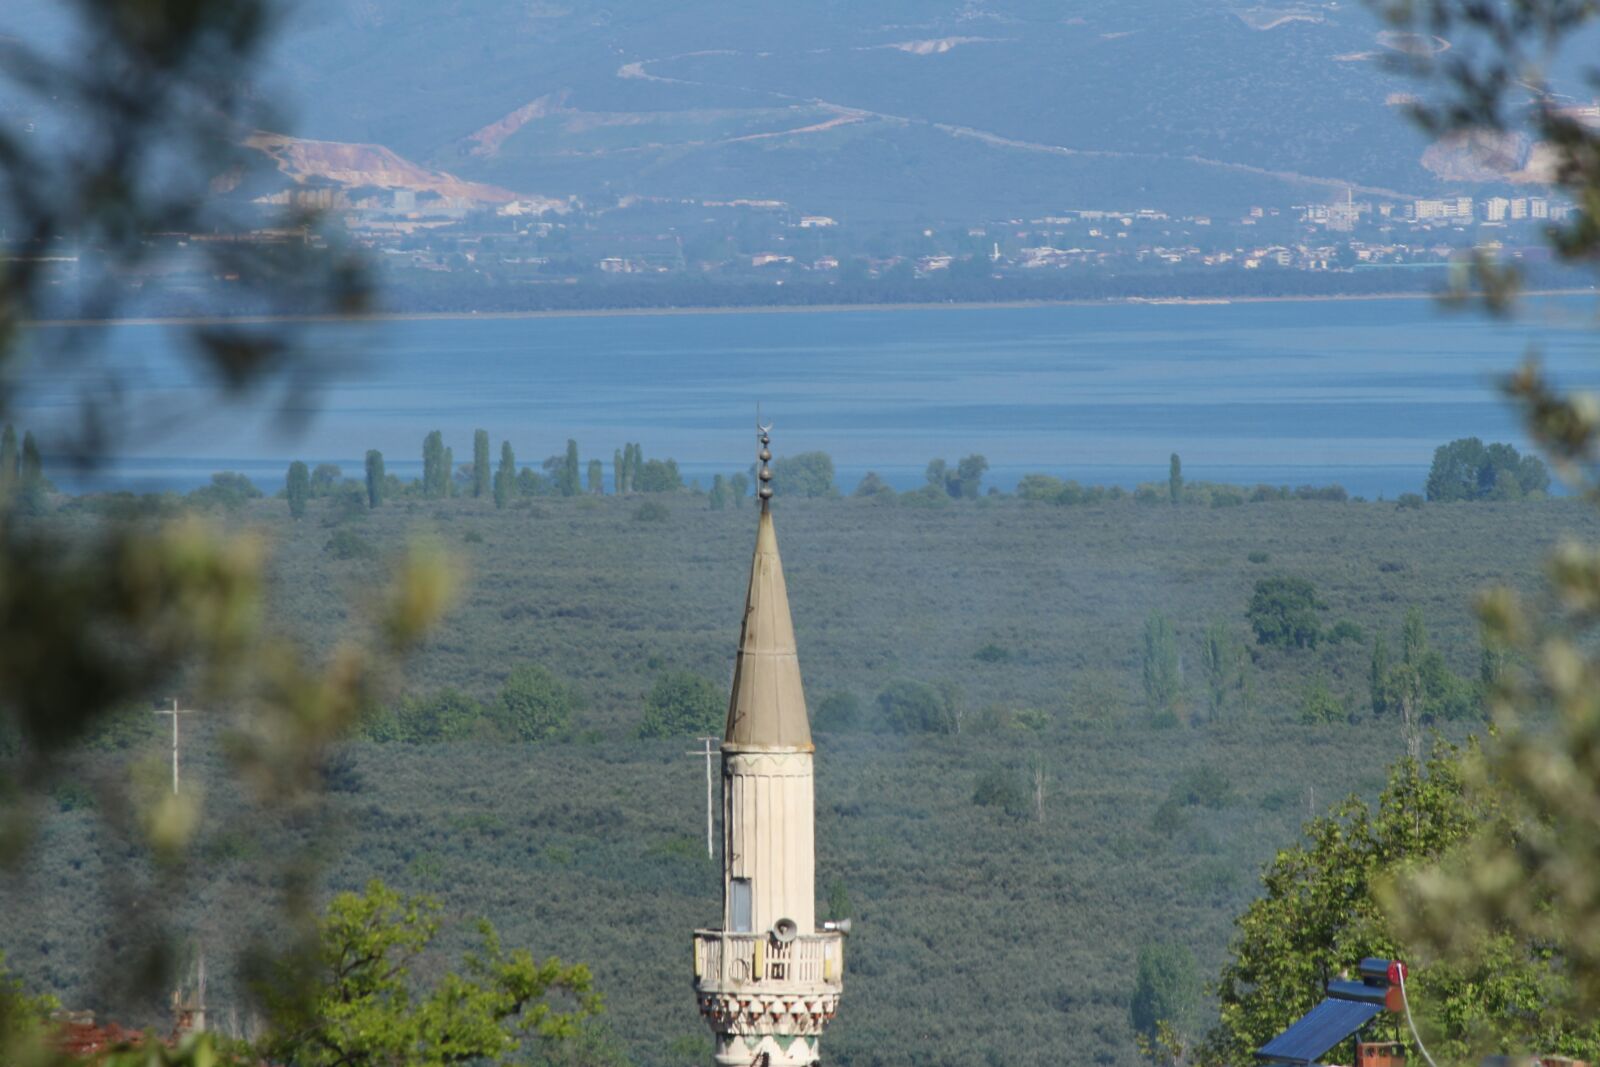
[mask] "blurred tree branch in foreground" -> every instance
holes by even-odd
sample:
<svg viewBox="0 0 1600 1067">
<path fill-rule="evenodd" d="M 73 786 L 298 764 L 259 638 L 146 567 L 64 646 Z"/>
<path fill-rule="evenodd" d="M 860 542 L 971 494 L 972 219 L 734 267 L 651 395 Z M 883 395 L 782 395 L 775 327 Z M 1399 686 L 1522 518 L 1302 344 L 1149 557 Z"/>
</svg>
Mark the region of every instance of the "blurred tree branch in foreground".
<svg viewBox="0 0 1600 1067">
<path fill-rule="evenodd" d="M 71 393 L 72 425 L 55 428 L 54 452 L 91 467 L 161 416 L 127 389 L 131 369 L 97 339 L 104 331 L 34 329 L 29 323 L 64 313 L 43 269 L 53 257 L 76 256 L 85 266 L 73 318 L 108 319 L 118 315 L 129 274 L 163 256 L 189 256 L 227 282 L 233 306 L 257 313 L 348 315 L 364 310 L 369 288 L 363 264 L 317 234 L 315 217 L 291 213 L 271 230 L 279 238 L 159 242 L 160 234 L 245 235 L 212 194 L 241 166 L 241 141 L 265 119 L 251 79 L 279 6 L 269 0 L 65 0 L 44 10 L 55 43 L 0 37 L 0 92 L 45 110 L 48 136 L 0 126 L 0 423 L 26 402 L 24 365 Z M 0 503 L 0 874 L 23 892 L 48 792 L 67 773 L 72 752 L 115 720 L 174 692 L 237 717 L 227 745 L 231 767 L 252 798 L 238 831 L 256 836 L 287 820 L 314 828 L 328 747 L 352 727 L 393 669 L 449 605 L 456 577 L 440 555 L 421 547 L 399 560 L 391 588 L 374 598 L 355 633 L 323 656 L 265 628 L 262 607 L 264 547 L 257 537 L 201 521 L 132 515 L 75 527 L 11 492 Z M 206 877 L 191 848 L 200 822 L 193 793 L 143 787 L 132 775 L 99 810 L 105 830 L 130 844 L 130 859 L 108 891 L 129 928 L 102 980 L 144 1007 L 161 1002 L 172 987 L 172 910 L 185 880 Z M 193 326 L 189 352 L 214 401 L 279 388 L 284 414 L 302 410 L 320 375 L 290 323 L 256 320 Z M 315 847 L 265 859 L 290 929 L 274 934 L 275 955 L 288 959 L 316 937 L 312 903 Z M 0 1063 L 55 1062 L 59 1057 L 29 1024 L 43 1008 L 7 987 L 0 990 Z M 211 1063 L 216 1051 L 206 1039 L 129 1055 L 141 1062 Z"/>
<path fill-rule="evenodd" d="M 1530 605 L 1507 589 L 1485 594 L 1479 612 L 1490 648 L 1510 653 L 1512 668 L 1502 672 L 1489 694 L 1494 730 L 1471 786 L 1498 802 L 1514 833 L 1481 832 L 1438 862 L 1396 872 L 1381 895 L 1405 943 L 1434 956 L 1461 960 L 1482 959 L 1506 934 L 1544 947 L 1561 978 L 1549 1006 L 1591 1020 L 1600 1014 L 1600 652 L 1600 548 L 1569 542 L 1549 561 L 1549 602 Z M 1581 84 L 1600 95 L 1600 49 L 1594 48 L 1599 7 L 1591 0 L 1381 0 L 1379 5 L 1397 29 L 1446 38 L 1448 51 L 1418 49 L 1405 63 L 1441 92 L 1438 101 L 1417 105 L 1416 116 L 1430 133 L 1490 143 L 1497 137 L 1526 136 L 1551 181 L 1577 208 L 1569 222 L 1548 228 L 1548 243 L 1567 261 L 1600 264 L 1600 120 L 1554 84 Z M 1600 397 L 1558 389 L 1531 358 L 1504 383 L 1530 434 L 1568 483 L 1600 504 Z M 1517 291 L 1516 272 L 1480 255 L 1474 274 L 1477 295 L 1493 314 L 1510 310 Z"/>
</svg>

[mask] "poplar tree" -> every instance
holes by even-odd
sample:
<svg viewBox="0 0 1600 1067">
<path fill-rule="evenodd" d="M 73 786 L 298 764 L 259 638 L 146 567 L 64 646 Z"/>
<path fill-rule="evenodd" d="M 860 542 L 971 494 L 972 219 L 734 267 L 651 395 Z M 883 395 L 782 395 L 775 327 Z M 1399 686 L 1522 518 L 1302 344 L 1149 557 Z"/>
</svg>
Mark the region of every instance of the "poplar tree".
<svg viewBox="0 0 1600 1067">
<path fill-rule="evenodd" d="M 711 510 L 724 510 L 726 506 L 728 491 L 726 480 L 722 474 L 715 474 L 708 497 L 709 506 Z"/>
<path fill-rule="evenodd" d="M 454 476 L 455 472 L 453 457 L 453 448 L 445 447 L 443 454 L 443 460 L 440 475 L 441 487 L 439 495 L 445 498 L 449 498 L 455 494 Z"/>
<path fill-rule="evenodd" d="M 445 479 L 440 475 L 446 461 L 441 431 L 435 430 L 426 435 L 423 448 L 423 475 L 422 486 L 424 496 L 432 498 L 445 495 L 444 485 Z"/>
<path fill-rule="evenodd" d="M 1177 453 L 1173 453 L 1170 458 L 1169 469 L 1169 494 L 1171 503 L 1175 505 L 1181 502 L 1182 493 L 1184 484 L 1180 458 Z"/>
<path fill-rule="evenodd" d="M 25 432 L 22 442 L 19 479 L 21 491 L 25 497 L 36 498 L 42 493 L 44 485 L 41 457 L 32 432 Z"/>
<path fill-rule="evenodd" d="M 304 516 L 310 492 L 309 470 L 305 462 L 296 460 L 289 465 L 286 478 L 286 495 L 290 514 L 293 519 L 299 519 Z"/>
<path fill-rule="evenodd" d="M 375 509 L 381 505 L 386 474 L 382 452 L 374 449 L 367 452 L 365 469 L 367 494 L 369 507 Z"/>
<path fill-rule="evenodd" d="M 494 485 L 494 498 L 496 507 L 503 509 L 516 491 L 517 483 L 517 474 L 515 457 L 510 441 L 504 441 L 501 450 L 500 464 L 495 476 Z"/>
<path fill-rule="evenodd" d="M 1369 675 L 1369 685 L 1371 708 L 1374 716 L 1381 716 L 1389 710 L 1388 701 L 1389 696 L 1387 682 L 1392 663 L 1384 635 L 1380 631 L 1374 638 Z"/>
<path fill-rule="evenodd" d="M 1402 663 L 1414 667 L 1419 667 L 1428 651 L 1428 638 L 1421 610 L 1413 606 L 1407 610 L 1404 620 L 1402 632 Z"/>
<path fill-rule="evenodd" d="M 587 466 L 587 489 L 591 494 L 602 495 L 604 491 L 603 472 L 603 462 L 598 459 L 591 459 Z"/>
<path fill-rule="evenodd" d="M 620 496 L 624 490 L 624 464 L 622 450 L 616 449 L 613 456 L 613 493 Z"/>
<path fill-rule="evenodd" d="M 577 495 L 580 489 L 579 447 L 574 439 L 568 439 L 564 461 L 560 469 L 558 480 L 558 487 L 561 495 L 569 497 Z"/>
<path fill-rule="evenodd" d="M 14 427 L 7 422 L 0 436 L 0 496 L 6 495 L 15 486 L 19 471 L 19 461 L 18 444 Z"/>
<path fill-rule="evenodd" d="M 478 429 L 474 435 L 473 484 L 473 496 L 480 498 L 490 493 L 490 439 L 486 430 Z"/>
<path fill-rule="evenodd" d="M 1170 622 L 1160 612 L 1153 612 L 1147 620 L 1144 630 L 1142 680 L 1144 691 L 1153 711 L 1172 710 L 1180 696 L 1181 679 L 1176 637 Z"/>
<path fill-rule="evenodd" d="M 1209 715 L 1214 720 L 1219 719 L 1225 710 L 1230 692 L 1242 689 L 1244 668 L 1242 653 L 1225 623 L 1213 622 L 1206 630 L 1203 636 L 1201 659 L 1206 678 Z"/>
</svg>

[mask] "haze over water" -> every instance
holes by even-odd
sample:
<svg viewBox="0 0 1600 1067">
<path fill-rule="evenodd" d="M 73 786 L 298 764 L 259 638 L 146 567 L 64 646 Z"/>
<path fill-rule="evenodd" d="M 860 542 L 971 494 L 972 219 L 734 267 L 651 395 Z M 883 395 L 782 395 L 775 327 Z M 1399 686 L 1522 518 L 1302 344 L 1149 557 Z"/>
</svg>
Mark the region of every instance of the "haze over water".
<svg viewBox="0 0 1600 1067">
<path fill-rule="evenodd" d="M 536 466 L 573 436 L 585 455 L 606 460 L 623 441 L 640 441 L 649 457 L 675 457 L 689 479 L 748 467 L 756 401 L 761 401 L 780 455 L 819 448 L 833 455 L 845 493 L 870 468 L 903 489 L 917 486 L 928 459 L 981 452 L 992 464 L 988 483 L 1008 488 L 1030 470 L 1102 485 L 1164 480 L 1169 452 L 1179 452 L 1189 479 L 1298 485 L 1335 482 L 1366 496 L 1419 490 L 1436 445 L 1470 435 L 1524 444 L 1516 419 L 1494 384 L 1532 345 L 1560 382 L 1600 388 L 1600 362 L 1592 357 L 1593 298 L 1530 300 L 1520 322 L 1490 324 L 1477 314 L 1449 313 L 1427 300 L 982 308 L 395 321 L 318 329 L 312 345 L 334 368 L 300 437 L 287 437 L 271 424 L 272 397 L 226 410 L 208 404 L 169 327 L 125 325 L 108 328 L 111 350 L 136 373 L 134 389 L 176 403 L 182 412 L 96 478 L 95 485 L 142 489 L 191 487 L 219 469 L 242 470 L 275 492 L 288 460 L 333 461 L 357 477 L 366 448 L 381 448 L 391 471 L 409 477 L 418 472 L 422 436 L 441 428 L 459 463 L 470 459 L 474 428 L 511 440 L 520 464 Z M 37 428 L 68 409 L 70 377 L 35 364 L 23 371 L 22 420 Z"/>
</svg>

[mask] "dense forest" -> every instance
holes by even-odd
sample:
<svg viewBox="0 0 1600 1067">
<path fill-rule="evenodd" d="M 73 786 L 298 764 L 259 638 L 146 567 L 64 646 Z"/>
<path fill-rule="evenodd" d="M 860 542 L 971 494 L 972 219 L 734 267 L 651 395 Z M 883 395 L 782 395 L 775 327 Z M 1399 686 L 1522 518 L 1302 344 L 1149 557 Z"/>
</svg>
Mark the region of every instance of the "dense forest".
<svg viewBox="0 0 1600 1067">
<path fill-rule="evenodd" d="M 964 496 L 959 463 L 945 471 L 947 492 L 778 500 L 776 513 L 818 747 L 818 912 L 854 918 L 844 1008 L 824 1048 L 841 1065 L 1056 1061 L 1070 1053 L 1108 1065 L 1137 1062 L 1129 1009 L 1140 952 L 1181 945 L 1205 976 L 1218 974 L 1234 918 L 1256 894 L 1259 868 L 1298 836 L 1300 822 L 1350 792 L 1371 798 L 1410 739 L 1378 676 L 1377 661 L 1413 664 L 1428 688 L 1416 727 L 1456 739 L 1481 725 L 1471 692 L 1486 669 L 1470 605 L 1477 589 L 1502 581 L 1536 592 L 1539 559 L 1564 534 L 1596 536 L 1594 510 L 1574 500 L 1354 502 L 1332 493 L 1234 495 L 1184 483 L 1176 461 L 1170 479 L 1117 498 L 1035 479 L 1036 499 Z M 451 919 L 487 916 L 508 943 L 590 964 L 607 1007 L 591 1053 L 613 1063 L 698 1064 L 710 1050 L 689 989 L 689 931 L 718 915 L 718 868 L 704 853 L 704 762 L 689 755 L 692 735 L 718 718 L 734 651 L 755 515 L 748 500 L 692 492 L 524 497 L 379 495 L 324 484 L 293 520 L 287 499 L 227 492 L 227 479 L 187 503 L 267 540 L 272 621 L 320 654 L 362 631 L 347 607 L 375 590 L 384 561 L 419 537 L 442 547 L 467 573 L 461 601 L 329 771 L 337 832 L 332 841 L 290 824 L 279 832 L 328 863 L 322 893 L 358 888 L 370 879 L 439 897 Z M 139 708 L 82 758 L 80 786 L 60 789 L 29 881 L 10 886 L 0 945 L 13 972 L 74 1008 L 104 1003 L 86 976 L 109 951 L 107 917 L 131 854 L 93 818 L 96 776 L 165 757 L 165 722 Z M 251 1027 L 224 957 L 258 929 L 273 890 L 251 864 L 263 842 L 222 830 L 202 834 L 210 874 L 185 914 L 213 955 L 213 1013 L 223 1026 Z M 221 750 L 227 715 L 199 713 L 186 720 L 185 772 L 218 827 L 237 801 Z M 98 524 L 107 503 L 86 498 L 57 509 L 52 523 Z"/>
</svg>

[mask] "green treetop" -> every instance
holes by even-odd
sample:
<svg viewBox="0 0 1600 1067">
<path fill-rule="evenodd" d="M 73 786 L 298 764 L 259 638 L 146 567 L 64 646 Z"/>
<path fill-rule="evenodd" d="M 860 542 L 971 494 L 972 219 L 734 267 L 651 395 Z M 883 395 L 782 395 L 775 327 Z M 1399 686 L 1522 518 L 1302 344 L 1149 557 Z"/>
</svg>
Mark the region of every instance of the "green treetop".
<svg viewBox="0 0 1600 1067">
<path fill-rule="evenodd" d="M 1198 1019 L 1201 1000 L 1201 986 L 1194 958 L 1188 948 L 1180 944 L 1148 943 L 1139 949 L 1134 991 L 1129 1003 L 1130 1021 L 1136 1033 L 1150 1039 L 1157 1037 L 1162 1023 L 1181 1034 L 1189 1035 Z"/>
<path fill-rule="evenodd" d="M 779 457 L 771 463 L 772 483 L 776 495 L 783 496 L 825 497 L 834 492 L 834 463 L 826 452 L 814 451 L 790 456 Z"/>
<path fill-rule="evenodd" d="M 1485 445 L 1478 437 L 1459 439 L 1438 447 L 1424 488 L 1429 501 L 1445 502 L 1490 499 L 1516 499 L 1530 493 L 1543 492 L 1548 489 L 1550 478 L 1549 472 L 1542 460 L 1534 455 L 1522 456 L 1513 445 L 1501 443 Z"/>
<path fill-rule="evenodd" d="M 258 1048 L 270 1060 L 305 1067 L 413 1067 L 503 1061 L 516 1055 L 529 1039 L 544 1046 L 575 1037 L 582 1020 L 603 1010 L 586 966 L 566 965 L 556 958 L 537 960 L 526 950 L 505 951 L 488 921 L 478 922 L 479 947 L 466 955 L 459 970 L 442 974 L 426 986 L 412 968 L 439 934 L 438 903 L 427 897 L 405 897 L 373 880 L 362 894 L 342 893 L 332 900 L 319 924 L 313 967 L 285 972 L 265 992 L 272 1026 Z"/>
<path fill-rule="evenodd" d="M 523 741 L 544 741 L 559 735 L 569 726 L 578 699 L 572 688 L 541 666 L 524 666 L 513 670 L 504 683 L 497 706 L 493 710 L 501 726 L 513 736 Z"/>
<path fill-rule="evenodd" d="M 656 681 L 645 702 L 645 710 L 639 732 L 641 737 L 695 736 L 720 732 L 726 701 L 726 695 L 710 680 L 688 671 L 675 671 L 663 675 Z"/>
<path fill-rule="evenodd" d="M 1246 614 L 1260 644 L 1294 648 L 1315 647 L 1321 636 L 1321 628 L 1318 613 L 1324 606 L 1318 599 L 1313 584 L 1304 578 L 1280 576 L 1258 580 Z"/>
</svg>

